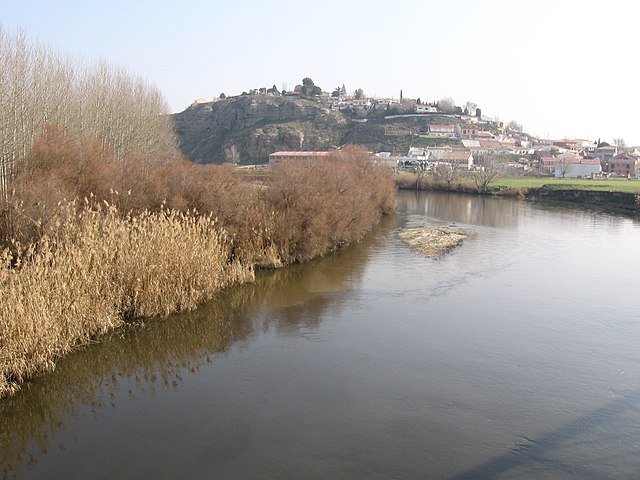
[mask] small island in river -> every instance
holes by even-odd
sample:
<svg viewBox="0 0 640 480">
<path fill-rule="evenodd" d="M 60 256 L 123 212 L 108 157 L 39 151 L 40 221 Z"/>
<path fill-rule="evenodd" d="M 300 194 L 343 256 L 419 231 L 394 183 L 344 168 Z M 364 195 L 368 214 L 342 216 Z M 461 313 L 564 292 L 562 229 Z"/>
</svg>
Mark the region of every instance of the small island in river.
<svg viewBox="0 0 640 480">
<path fill-rule="evenodd" d="M 461 245 L 465 238 L 469 236 L 468 232 L 463 231 L 459 229 L 448 227 L 444 227 L 424 226 L 426 227 L 406 228 L 399 232 L 399 237 L 413 249 L 431 258 L 437 258 L 443 254 L 448 252 L 457 246 Z"/>
</svg>

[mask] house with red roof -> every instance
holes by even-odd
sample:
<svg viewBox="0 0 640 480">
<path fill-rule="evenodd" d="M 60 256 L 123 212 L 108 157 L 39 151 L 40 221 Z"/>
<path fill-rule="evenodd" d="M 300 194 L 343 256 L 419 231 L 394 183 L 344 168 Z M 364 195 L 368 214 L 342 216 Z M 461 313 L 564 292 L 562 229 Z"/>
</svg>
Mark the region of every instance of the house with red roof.
<svg viewBox="0 0 640 480">
<path fill-rule="evenodd" d="M 599 159 L 584 158 L 572 152 L 567 152 L 556 156 L 548 157 L 542 157 L 539 161 L 539 172 L 542 174 L 552 174 L 557 178 L 579 178 L 590 177 L 601 174 L 602 170 Z"/>
<path fill-rule="evenodd" d="M 477 125 L 469 123 L 465 123 L 456 125 L 456 132 L 458 137 L 462 139 L 476 139 L 479 129 Z"/>
<path fill-rule="evenodd" d="M 283 161 L 293 160 L 296 161 L 307 161 L 315 159 L 327 157 L 331 152 L 326 151 L 278 151 L 269 155 L 269 165 L 273 167 L 275 165 Z"/>
<path fill-rule="evenodd" d="M 455 125 L 443 124 L 429 124 L 427 131 L 427 136 L 432 137 L 436 137 L 455 138 Z"/>
</svg>

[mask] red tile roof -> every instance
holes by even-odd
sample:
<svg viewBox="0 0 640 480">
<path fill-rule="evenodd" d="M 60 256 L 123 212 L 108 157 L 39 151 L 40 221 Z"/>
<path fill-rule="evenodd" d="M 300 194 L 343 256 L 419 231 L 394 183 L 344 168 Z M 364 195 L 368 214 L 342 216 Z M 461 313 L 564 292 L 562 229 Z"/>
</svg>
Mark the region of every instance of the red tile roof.
<svg viewBox="0 0 640 480">
<path fill-rule="evenodd" d="M 468 161 L 471 154 L 469 151 L 455 151 L 451 152 L 448 152 L 443 155 L 441 160 L 446 161 Z"/>
<path fill-rule="evenodd" d="M 272 156 L 297 157 L 304 156 L 315 156 L 319 157 L 322 156 L 326 156 L 331 153 L 327 151 L 278 151 L 269 155 Z"/>
</svg>

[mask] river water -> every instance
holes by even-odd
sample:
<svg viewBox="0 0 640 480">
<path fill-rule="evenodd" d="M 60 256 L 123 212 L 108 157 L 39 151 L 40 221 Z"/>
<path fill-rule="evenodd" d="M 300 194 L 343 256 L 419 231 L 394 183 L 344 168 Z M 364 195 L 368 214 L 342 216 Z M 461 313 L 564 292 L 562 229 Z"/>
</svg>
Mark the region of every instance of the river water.
<svg viewBox="0 0 640 480">
<path fill-rule="evenodd" d="M 640 223 L 635 219 L 601 212 L 533 204 L 516 200 L 450 194 L 399 192 L 399 214 L 384 221 L 365 241 L 333 255 L 281 271 L 261 274 L 255 284 L 231 289 L 197 311 L 131 327 L 62 360 L 55 372 L 30 383 L 17 396 L 0 401 L 0 465 L 4 476 L 31 479 L 208 478 L 259 479 L 422 479 L 525 478 L 564 479 L 640 479 L 640 317 L 639 313 Z M 451 224 L 471 230 L 472 235 L 453 252 L 433 261 L 412 251 L 398 237 L 399 228 Z"/>
</svg>

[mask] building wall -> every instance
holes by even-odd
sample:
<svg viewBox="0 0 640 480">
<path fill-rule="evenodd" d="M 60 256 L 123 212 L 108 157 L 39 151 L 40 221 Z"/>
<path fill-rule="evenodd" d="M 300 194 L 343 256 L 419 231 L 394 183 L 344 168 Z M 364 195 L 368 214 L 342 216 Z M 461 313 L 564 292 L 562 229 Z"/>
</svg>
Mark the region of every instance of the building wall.
<svg viewBox="0 0 640 480">
<path fill-rule="evenodd" d="M 619 160 L 611 159 L 607 165 L 606 172 L 613 174 L 617 176 L 624 177 L 628 176 L 637 177 L 638 173 L 638 162 L 630 160 Z"/>
<path fill-rule="evenodd" d="M 593 175 L 599 175 L 601 172 L 601 168 L 599 164 L 593 163 L 572 163 L 565 166 L 567 167 L 565 173 L 564 178 L 568 178 L 589 177 Z M 562 172 L 560 166 L 556 164 L 555 173 L 555 178 L 562 178 Z"/>
</svg>

